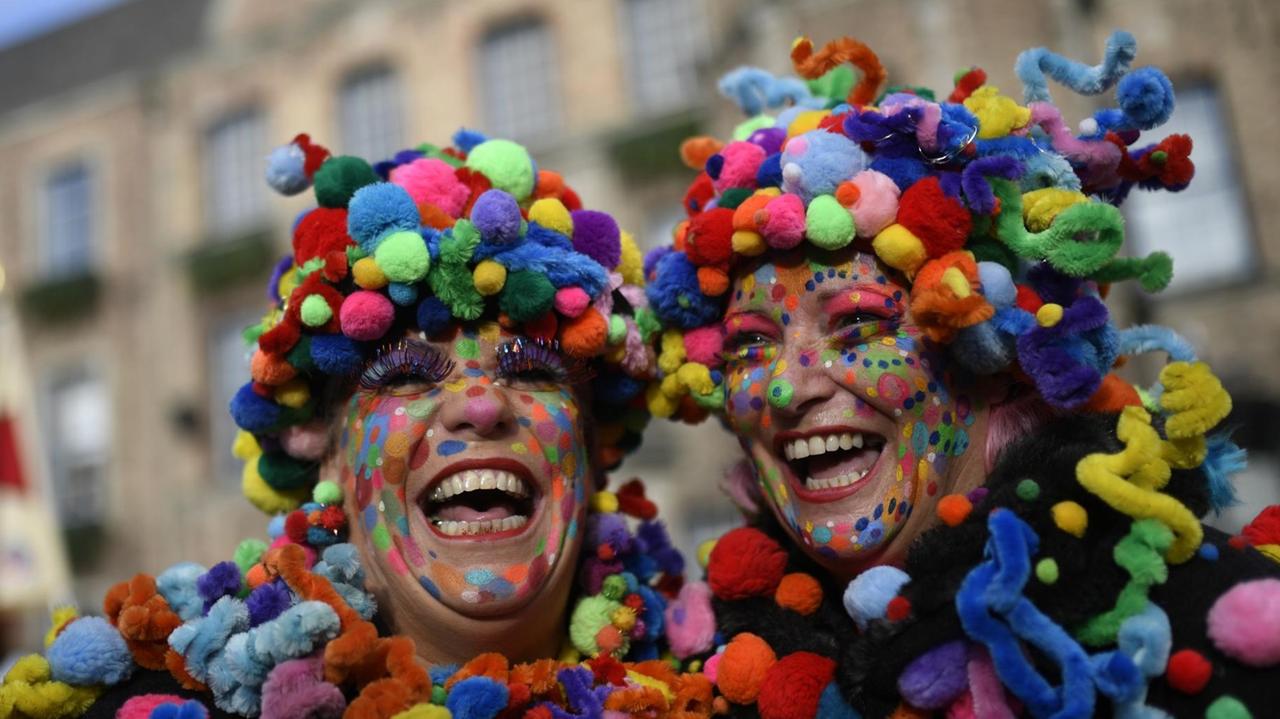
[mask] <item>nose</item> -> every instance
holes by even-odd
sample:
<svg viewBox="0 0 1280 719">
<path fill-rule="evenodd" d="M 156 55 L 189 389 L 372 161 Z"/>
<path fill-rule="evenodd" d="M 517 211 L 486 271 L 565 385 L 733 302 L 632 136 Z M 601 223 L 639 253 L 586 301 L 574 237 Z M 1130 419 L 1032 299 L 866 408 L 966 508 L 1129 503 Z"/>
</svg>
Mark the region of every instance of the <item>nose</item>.
<svg viewBox="0 0 1280 719">
<path fill-rule="evenodd" d="M 472 385 L 455 393 L 450 393 L 443 402 L 440 417 L 445 429 L 454 434 L 470 433 L 487 438 L 502 436 L 514 427 L 516 419 L 509 399 L 503 389 L 492 386 Z"/>
<path fill-rule="evenodd" d="M 807 366 L 802 360 L 799 352 L 789 352 L 786 359 L 787 363 L 786 369 L 773 378 L 766 387 L 766 400 L 775 414 L 790 419 L 799 419 L 821 405 L 834 396 L 837 386 L 821 363 L 814 358 Z"/>
</svg>

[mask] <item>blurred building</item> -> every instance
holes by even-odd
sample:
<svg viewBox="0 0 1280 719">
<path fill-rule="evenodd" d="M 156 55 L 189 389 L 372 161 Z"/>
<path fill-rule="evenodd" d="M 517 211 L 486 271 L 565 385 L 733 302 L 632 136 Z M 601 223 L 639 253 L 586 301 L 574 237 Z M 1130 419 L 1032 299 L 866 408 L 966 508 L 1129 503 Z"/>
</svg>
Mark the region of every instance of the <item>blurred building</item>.
<svg viewBox="0 0 1280 719">
<path fill-rule="evenodd" d="M 742 62 L 784 73 L 791 38 L 808 33 L 818 42 L 851 33 L 872 44 L 895 80 L 946 90 L 956 69 L 977 62 L 997 85 L 1018 94 L 1011 63 L 1020 50 L 1037 44 L 1094 63 L 1111 28 L 1126 27 L 1139 37 L 1139 62 L 1159 65 L 1171 75 L 1182 99 L 1173 124 L 1194 133 L 1199 177 L 1184 194 L 1134 198 L 1128 218 L 1139 245 L 1169 248 L 1183 272 L 1158 300 L 1133 299 L 1128 311 L 1138 319 L 1168 323 L 1194 339 L 1243 400 L 1246 429 L 1276 420 L 1280 375 L 1270 371 L 1280 332 L 1280 206 L 1266 198 L 1280 196 L 1280 97 L 1275 80 L 1280 7 L 1262 0 L 1052 0 L 1036 3 L 1007 0 L 508 0 L 131 0 L 0 53 L 0 268 L 0 302 L 16 309 L 21 340 L 5 354 L 24 359 L 32 404 L 17 427 L 18 443 L 57 507 L 82 604 L 94 607 L 109 584 L 141 570 L 154 572 L 181 558 L 211 563 L 226 558 L 240 537 L 263 534 L 264 522 L 241 498 L 226 401 L 248 372 L 241 330 L 263 312 L 269 263 L 288 249 L 288 227 L 307 199 L 273 197 L 260 177 L 265 153 L 302 130 L 337 152 L 379 157 L 424 140 L 440 143 L 461 125 L 522 140 L 543 165 L 561 170 L 590 205 L 609 209 L 649 247 L 669 236 L 689 173 L 675 158 L 678 141 L 701 130 L 724 136 L 738 117 L 710 90 L 719 73 Z M 733 509 L 714 492 L 717 477 L 735 455 L 734 443 L 715 425 L 693 430 L 657 422 L 624 471 L 645 476 L 686 548 L 733 522 Z M 1256 451 L 1276 451 L 1267 432 L 1245 430 Z M 1063 104 L 1080 119 L 1093 107 L 1073 99 Z"/>
</svg>

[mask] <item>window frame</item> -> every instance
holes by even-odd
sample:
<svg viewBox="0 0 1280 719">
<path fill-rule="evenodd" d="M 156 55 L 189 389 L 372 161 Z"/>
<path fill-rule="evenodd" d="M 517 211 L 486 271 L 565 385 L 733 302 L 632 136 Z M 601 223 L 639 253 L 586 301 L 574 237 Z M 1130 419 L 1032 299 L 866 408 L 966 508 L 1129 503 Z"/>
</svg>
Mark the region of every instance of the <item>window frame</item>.
<svg viewBox="0 0 1280 719">
<path fill-rule="evenodd" d="M 216 241 L 229 241 L 257 229 L 269 220 L 269 207 L 262 172 L 269 149 L 268 131 L 269 117 L 264 107 L 254 101 L 231 107 L 217 114 L 202 127 L 200 138 L 200 165 L 202 196 L 202 210 L 201 223 L 207 238 Z M 215 169 L 214 157 L 223 158 L 223 153 L 215 151 L 218 132 L 245 120 L 252 120 L 256 131 L 255 144 L 237 163 L 243 160 L 244 165 L 234 169 L 244 173 L 243 177 L 227 183 L 222 182 L 222 167 Z M 219 204 L 218 193 L 223 184 L 237 188 L 234 192 L 243 192 L 243 197 L 235 197 L 236 202 L 248 201 L 246 209 L 235 218 L 227 218 Z"/>
<path fill-rule="evenodd" d="M 76 153 L 49 163 L 41 174 L 41 182 L 36 189 L 35 218 L 36 231 L 32 233 L 35 243 L 33 254 L 35 275 L 44 279 L 57 279 L 89 274 L 95 270 L 101 258 L 102 222 L 94 222 L 95 215 L 106 215 L 99 212 L 104 206 L 98 181 L 100 170 L 98 159 L 92 153 Z M 57 264 L 51 248 L 57 244 L 50 221 L 53 212 L 51 192 L 51 184 L 56 175 L 71 168 L 78 168 L 84 171 L 87 188 L 85 257 L 82 263 L 71 266 Z"/>
<path fill-rule="evenodd" d="M 42 443 L 49 472 L 55 513 L 62 526 L 68 529 L 103 526 L 110 515 L 110 477 L 112 461 L 114 397 L 104 368 L 89 359 L 61 364 L 42 375 L 40 389 L 44 409 L 39 420 L 46 438 Z M 74 457 L 69 463 L 65 455 L 67 449 L 60 440 L 55 443 L 62 417 L 59 393 L 78 383 L 96 384 L 102 391 L 105 440 L 97 456 Z M 96 505 L 89 510 L 74 514 L 67 511 L 65 500 L 71 470 L 95 466 L 98 473 L 97 486 L 87 493 Z"/>
<path fill-rule="evenodd" d="M 566 119 L 563 79 L 563 59 L 556 26 L 549 18 L 537 13 L 524 13 L 505 17 L 488 23 L 479 34 L 475 49 L 476 56 L 474 85 L 478 90 L 476 97 L 481 127 L 485 134 L 512 140 L 527 145 L 535 145 L 547 142 L 562 133 Z M 500 127 L 494 122 L 495 114 L 491 105 L 493 83 L 490 78 L 491 45 L 504 36 L 515 36 L 526 30 L 539 31 L 545 41 L 545 65 L 550 71 L 539 76 L 548 78 L 542 95 L 547 97 L 546 118 L 543 124 L 529 129 L 518 129 L 518 123 L 512 123 L 510 127 Z M 513 117 L 529 117 L 529 112 L 522 108 Z M 499 72 L 496 77 L 512 77 L 511 73 Z M 526 94 L 536 97 L 540 94 L 535 90 Z M 529 87 L 525 81 L 520 87 Z"/>
</svg>

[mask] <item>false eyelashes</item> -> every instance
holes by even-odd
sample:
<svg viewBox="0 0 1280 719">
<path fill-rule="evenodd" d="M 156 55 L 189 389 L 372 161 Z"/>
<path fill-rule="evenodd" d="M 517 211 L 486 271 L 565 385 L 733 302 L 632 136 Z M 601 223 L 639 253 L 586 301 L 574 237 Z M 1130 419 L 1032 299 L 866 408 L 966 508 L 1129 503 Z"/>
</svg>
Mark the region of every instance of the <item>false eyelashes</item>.
<svg viewBox="0 0 1280 719">
<path fill-rule="evenodd" d="M 454 367 L 454 362 L 434 347 L 421 343 L 402 340 L 397 342 L 385 344 L 379 348 L 372 359 L 365 366 L 359 378 L 359 389 L 371 392 L 403 384 L 416 383 L 436 384 L 448 377 Z"/>
<path fill-rule="evenodd" d="M 543 386 L 550 385 L 574 385 L 588 382 L 594 375 L 589 363 L 578 358 L 567 357 L 561 353 L 558 341 L 553 340 L 518 337 L 498 346 L 496 350 L 498 377 L 513 383 L 524 383 Z"/>
</svg>

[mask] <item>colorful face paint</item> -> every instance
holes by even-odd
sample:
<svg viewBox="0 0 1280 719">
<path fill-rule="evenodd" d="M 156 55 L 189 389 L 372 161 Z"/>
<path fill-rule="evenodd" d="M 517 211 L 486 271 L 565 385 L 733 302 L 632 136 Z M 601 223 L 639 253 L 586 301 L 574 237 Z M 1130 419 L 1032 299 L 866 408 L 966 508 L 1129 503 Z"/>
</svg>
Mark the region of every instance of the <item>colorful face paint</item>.
<svg viewBox="0 0 1280 719">
<path fill-rule="evenodd" d="M 587 455 L 578 404 L 562 362 L 551 347 L 541 347 L 537 357 L 527 350 L 523 362 L 499 361 L 500 350 L 521 352 L 518 339 L 491 323 L 444 341 L 409 339 L 382 353 L 366 367 L 360 388 L 349 402 L 339 446 L 342 477 L 355 502 L 356 518 L 371 546 L 365 547 L 392 581 L 411 580 L 420 591 L 460 613 L 475 616 L 498 616 L 519 608 L 544 589 L 558 562 L 575 555 L 586 505 Z"/>
<path fill-rule="evenodd" d="M 969 429 L 976 419 L 970 398 L 949 392 L 953 384 L 941 353 L 933 351 L 909 316 L 907 290 L 878 267 L 874 256 L 849 249 L 831 254 L 812 249 L 779 258 L 736 276 L 725 321 L 726 418 L 754 462 L 764 494 L 778 519 L 813 557 L 837 569 L 853 570 L 875 557 L 880 560 L 911 518 L 931 506 L 950 487 L 949 472 L 969 447 Z"/>
</svg>

